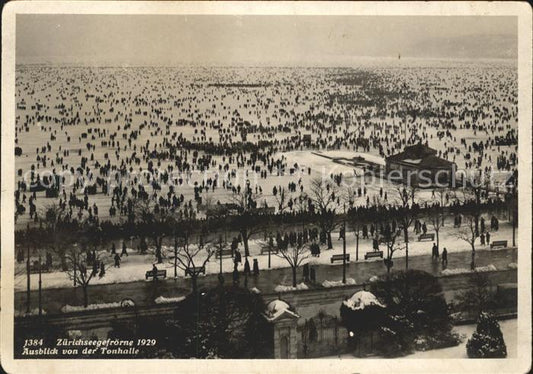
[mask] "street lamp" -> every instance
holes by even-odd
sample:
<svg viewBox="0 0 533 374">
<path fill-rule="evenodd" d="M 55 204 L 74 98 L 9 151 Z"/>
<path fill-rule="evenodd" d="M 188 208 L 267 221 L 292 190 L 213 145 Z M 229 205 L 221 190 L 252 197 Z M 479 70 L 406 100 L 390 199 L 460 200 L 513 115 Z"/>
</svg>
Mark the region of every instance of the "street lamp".
<svg viewBox="0 0 533 374">
<path fill-rule="evenodd" d="M 343 204 L 344 215 L 343 220 L 343 274 L 342 283 L 346 285 L 346 211 L 345 204 Z"/>
</svg>

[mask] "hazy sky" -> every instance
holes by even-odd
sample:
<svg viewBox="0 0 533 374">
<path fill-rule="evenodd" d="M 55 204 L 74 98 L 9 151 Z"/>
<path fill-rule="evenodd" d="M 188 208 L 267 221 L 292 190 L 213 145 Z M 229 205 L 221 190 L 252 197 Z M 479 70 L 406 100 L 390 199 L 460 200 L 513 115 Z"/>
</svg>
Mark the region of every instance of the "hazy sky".
<svg viewBox="0 0 533 374">
<path fill-rule="evenodd" d="M 17 63 L 40 63 L 44 62 L 133 65 L 215 64 L 220 65 L 329 65 L 342 64 L 361 56 L 392 57 L 400 53 L 406 57 L 467 57 L 472 58 L 515 57 L 517 41 L 517 17 L 399 16 L 239 16 L 123 15 L 17 15 L 16 52 Z"/>
</svg>

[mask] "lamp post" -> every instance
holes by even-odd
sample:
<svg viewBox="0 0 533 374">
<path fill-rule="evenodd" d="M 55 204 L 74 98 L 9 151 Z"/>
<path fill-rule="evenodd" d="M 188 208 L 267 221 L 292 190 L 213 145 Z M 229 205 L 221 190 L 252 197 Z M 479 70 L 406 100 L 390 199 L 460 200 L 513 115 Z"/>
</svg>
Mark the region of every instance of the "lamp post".
<svg viewBox="0 0 533 374">
<path fill-rule="evenodd" d="M 30 263 L 30 246 L 28 243 L 27 248 L 27 264 L 26 262 L 27 270 L 27 304 L 26 313 L 30 313 L 31 294 L 30 285 L 30 274 L 31 270 Z"/>
<path fill-rule="evenodd" d="M 343 274 L 342 283 L 346 285 L 346 213 L 345 204 L 343 204 L 344 215 L 343 220 Z"/>
<path fill-rule="evenodd" d="M 39 269 L 38 288 L 38 312 L 40 318 L 42 315 L 42 261 L 41 254 L 39 251 Z"/>
</svg>

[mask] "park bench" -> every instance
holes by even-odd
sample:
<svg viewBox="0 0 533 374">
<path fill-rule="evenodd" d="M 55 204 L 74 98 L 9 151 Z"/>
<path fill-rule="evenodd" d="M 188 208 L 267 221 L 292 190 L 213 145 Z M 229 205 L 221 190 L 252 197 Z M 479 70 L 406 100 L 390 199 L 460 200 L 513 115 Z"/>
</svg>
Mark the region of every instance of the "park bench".
<svg viewBox="0 0 533 374">
<path fill-rule="evenodd" d="M 34 263 L 30 265 L 30 273 L 40 273 L 38 272 L 44 273 L 49 272 L 49 270 L 48 266 L 45 265 L 47 264 L 41 264 L 41 269 L 39 270 L 39 266 L 38 262 L 34 262 Z"/>
<path fill-rule="evenodd" d="M 496 241 L 493 241 L 490 245 L 490 247 L 491 249 L 495 247 L 507 247 L 508 245 L 508 244 L 507 240 L 500 240 Z"/>
<path fill-rule="evenodd" d="M 185 276 L 190 275 L 192 276 L 193 273 L 197 274 L 202 273 L 205 275 L 205 266 L 200 266 L 202 267 L 192 267 L 185 269 Z"/>
<path fill-rule="evenodd" d="M 261 248 L 260 251 L 261 254 L 267 253 L 269 252 L 269 248 L 265 247 L 263 248 Z M 270 253 L 278 253 L 278 248 L 270 248 Z"/>
<path fill-rule="evenodd" d="M 371 258 L 378 257 L 383 258 L 383 251 L 374 251 L 370 252 L 367 252 L 365 255 L 365 260 L 369 259 L 367 258 Z"/>
<path fill-rule="evenodd" d="M 418 240 L 418 241 L 427 240 L 433 241 L 435 237 L 435 234 L 431 233 L 425 233 L 427 234 L 423 234 L 419 235 Z"/>
<path fill-rule="evenodd" d="M 334 261 L 343 261 L 344 255 L 345 257 L 347 262 L 351 261 L 350 260 L 350 256 L 349 254 L 343 255 L 344 254 L 340 254 L 336 255 L 332 255 L 331 258 L 331 262 L 333 265 Z"/>
<path fill-rule="evenodd" d="M 227 250 L 217 251 L 216 254 L 216 258 L 225 257 L 233 257 L 231 248 Z"/>
<path fill-rule="evenodd" d="M 146 279 L 150 278 L 154 278 L 156 275 L 158 279 L 159 278 L 162 277 L 162 278 L 166 278 L 167 272 L 166 270 L 157 270 L 157 274 L 153 274 L 156 273 L 152 270 L 148 271 L 147 271 L 145 275 Z"/>
</svg>

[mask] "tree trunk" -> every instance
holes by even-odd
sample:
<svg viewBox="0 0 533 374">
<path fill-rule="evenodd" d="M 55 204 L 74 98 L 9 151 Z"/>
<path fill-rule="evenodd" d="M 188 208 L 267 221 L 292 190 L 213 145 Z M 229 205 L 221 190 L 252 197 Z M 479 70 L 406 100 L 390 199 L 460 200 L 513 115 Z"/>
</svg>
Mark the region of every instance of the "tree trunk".
<svg viewBox="0 0 533 374">
<path fill-rule="evenodd" d="M 332 249 L 333 248 L 332 243 L 332 238 L 331 231 L 328 231 L 327 234 L 327 239 L 328 249 Z"/>
<path fill-rule="evenodd" d="M 358 261 L 358 257 L 359 241 L 359 234 L 356 234 L 356 261 Z"/>
<path fill-rule="evenodd" d="M 296 266 L 293 266 L 292 269 L 292 283 L 293 287 L 296 287 L 297 281 L 297 271 Z"/>
<path fill-rule="evenodd" d="M 249 251 L 248 237 L 248 233 L 247 232 L 242 234 L 243 243 L 245 251 L 245 257 L 249 257 L 250 256 Z"/>
<path fill-rule="evenodd" d="M 26 266 L 27 270 L 27 307 L 26 309 L 27 313 L 30 313 L 30 302 L 31 298 L 30 275 L 31 271 L 30 258 L 30 249 L 28 245 L 27 252 L 27 262 Z"/>
<path fill-rule="evenodd" d="M 174 250 L 174 278 L 177 279 L 177 261 L 178 247 L 177 243 L 175 243 Z"/>
<path fill-rule="evenodd" d="M 195 294 L 197 293 L 197 275 L 195 274 L 191 276 L 192 288 L 192 293 Z"/>
<path fill-rule="evenodd" d="M 38 314 L 40 318 L 42 315 L 42 272 L 41 265 L 42 267 L 41 259 L 41 255 L 39 255 L 39 269 L 38 288 Z"/>
<path fill-rule="evenodd" d="M 88 285 L 83 285 L 83 291 L 84 303 L 84 307 L 87 308 L 88 306 Z"/>
<path fill-rule="evenodd" d="M 408 228 L 404 226 L 404 239 L 406 247 L 405 250 L 405 262 L 406 270 L 408 270 L 408 259 L 409 253 L 408 255 L 409 245 L 408 232 Z"/>
</svg>

